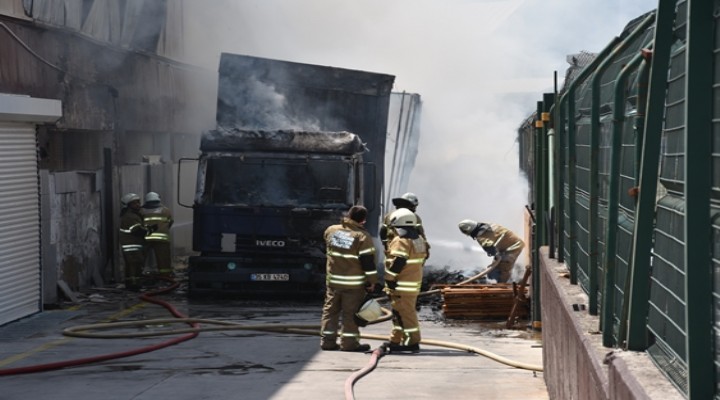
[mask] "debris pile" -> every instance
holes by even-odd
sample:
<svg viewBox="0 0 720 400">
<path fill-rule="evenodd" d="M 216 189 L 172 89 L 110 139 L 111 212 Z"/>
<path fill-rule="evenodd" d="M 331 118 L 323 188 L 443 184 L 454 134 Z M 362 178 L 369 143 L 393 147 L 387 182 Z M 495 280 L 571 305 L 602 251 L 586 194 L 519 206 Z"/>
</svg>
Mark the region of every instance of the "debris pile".
<svg viewBox="0 0 720 400">
<path fill-rule="evenodd" d="M 441 285 L 449 285 L 456 284 L 465 280 L 470 277 L 478 274 L 480 272 L 471 272 L 471 274 L 467 276 L 460 271 L 453 271 L 447 266 L 440 268 L 425 268 L 423 278 L 421 289 L 421 292 L 426 292 L 437 288 Z M 441 295 L 437 294 L 436 295 L 422 296 L 418 297 L 417 306 L 429 306 L 438 311 L 442 309 L 443 305 L 443 300 Z"/>
</svg>

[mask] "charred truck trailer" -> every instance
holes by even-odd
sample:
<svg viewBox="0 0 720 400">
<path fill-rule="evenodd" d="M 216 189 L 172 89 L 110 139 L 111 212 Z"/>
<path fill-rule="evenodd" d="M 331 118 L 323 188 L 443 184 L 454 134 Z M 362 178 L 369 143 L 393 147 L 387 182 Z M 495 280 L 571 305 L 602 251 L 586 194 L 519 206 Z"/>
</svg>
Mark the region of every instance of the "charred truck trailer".
<svg viewBox="0 0 720 400">
<path fill-rule="evenodd" d="M 389 100 L 394 78 L 388 75 L 223 53 L 220 62 L 216 129 L 203 133 L 193 214 L 193 249 L 200 254 L 189 258 L 189 295 L 234 293 L 322 293 L 325 281 L 325 257 L 323 233 L 328 226 L 339 222 L 344 212 L 353 204 L 363 204 L 370 210 L 366 226 L 373 235 L 377 232 L 382 212 L 380 202 L 383 187 L 385 145 Z"/>
</svg>

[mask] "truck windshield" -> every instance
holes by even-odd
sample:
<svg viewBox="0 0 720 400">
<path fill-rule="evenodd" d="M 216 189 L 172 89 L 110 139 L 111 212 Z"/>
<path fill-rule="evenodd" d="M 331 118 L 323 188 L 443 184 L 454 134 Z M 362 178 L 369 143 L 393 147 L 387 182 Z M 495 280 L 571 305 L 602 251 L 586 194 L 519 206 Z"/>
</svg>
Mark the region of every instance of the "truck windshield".
<svg viewBox="0 0 720 400">
<path fill-rule="evenodd" d="M 205 186 L 199 200 L 201 204 L 262 206 L 291 207 L 312 207 L 334 205 L 343 209 L 350 205 L 348 189 L 352 184 L 351 163 L 340 160 L 317 160 L 299 159 L 295 160 L 253 159 L 243 159 L 235 157 L 221 157 L 217 158 L 208 158 L 205 173 Z"/>
</svg>

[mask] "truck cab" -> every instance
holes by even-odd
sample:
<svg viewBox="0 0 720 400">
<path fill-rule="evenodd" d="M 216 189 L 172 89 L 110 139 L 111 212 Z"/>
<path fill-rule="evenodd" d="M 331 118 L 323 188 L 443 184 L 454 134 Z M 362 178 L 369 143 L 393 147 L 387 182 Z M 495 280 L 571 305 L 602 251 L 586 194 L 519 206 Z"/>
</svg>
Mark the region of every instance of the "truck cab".
<svg viewBox="0 0 720 400">
<path fill-rule="evenodd" d="M 201 254 L 189 258 L 189 289 L 192 294 L 233 292 L 238 293 L 307 293 L 322 292 L 325 278 L 325 245 L 323 234 L 328 226 L 338 223 L 352 205 L 362 203 L 364 195 L 364 166 L 362 157 L 365 147 L 357 135 L 347 132 L 253 131 L 238 129 L 218 129 L 204 133 L 201 143 L 201 156 L 198 163 L 198 175 L 193 217 L 193 248 Z"/>
</svg>

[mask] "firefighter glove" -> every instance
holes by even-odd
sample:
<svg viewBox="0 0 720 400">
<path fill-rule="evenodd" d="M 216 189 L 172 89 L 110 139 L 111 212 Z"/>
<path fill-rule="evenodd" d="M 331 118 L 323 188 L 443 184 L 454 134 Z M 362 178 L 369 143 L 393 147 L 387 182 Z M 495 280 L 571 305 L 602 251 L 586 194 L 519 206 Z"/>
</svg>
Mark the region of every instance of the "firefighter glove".
<svg viewBox="0 0 720 400">
<path fill-rule="evenodd" d="M 483 246 L 483 250 L 487 253 L 488 256 L 493 257 L 497 254 L 497 249 L 493 246 Z"/>
<path fill-rule="evenodd" d="M 386 281 L 385 285 L 390 289 L 392 290 L 396 289 L 397 285 L 397 282 L 395 281 Z"/>
<path fill-rule="evenodd" d="M 374 289 L 374 285 L 372 283 L 368 282 L 366 282 L 364 286 L 365 291 L 368 293 L 372 293 Z"/>
<path fill-rule="evenodd" d="M 375 297 L 380 297 L 383 295 L 384 285 L 380 283 L 376 283 L 374 286 L 374 291 L 372 292 L 372 296 Z"/>
</svg>

